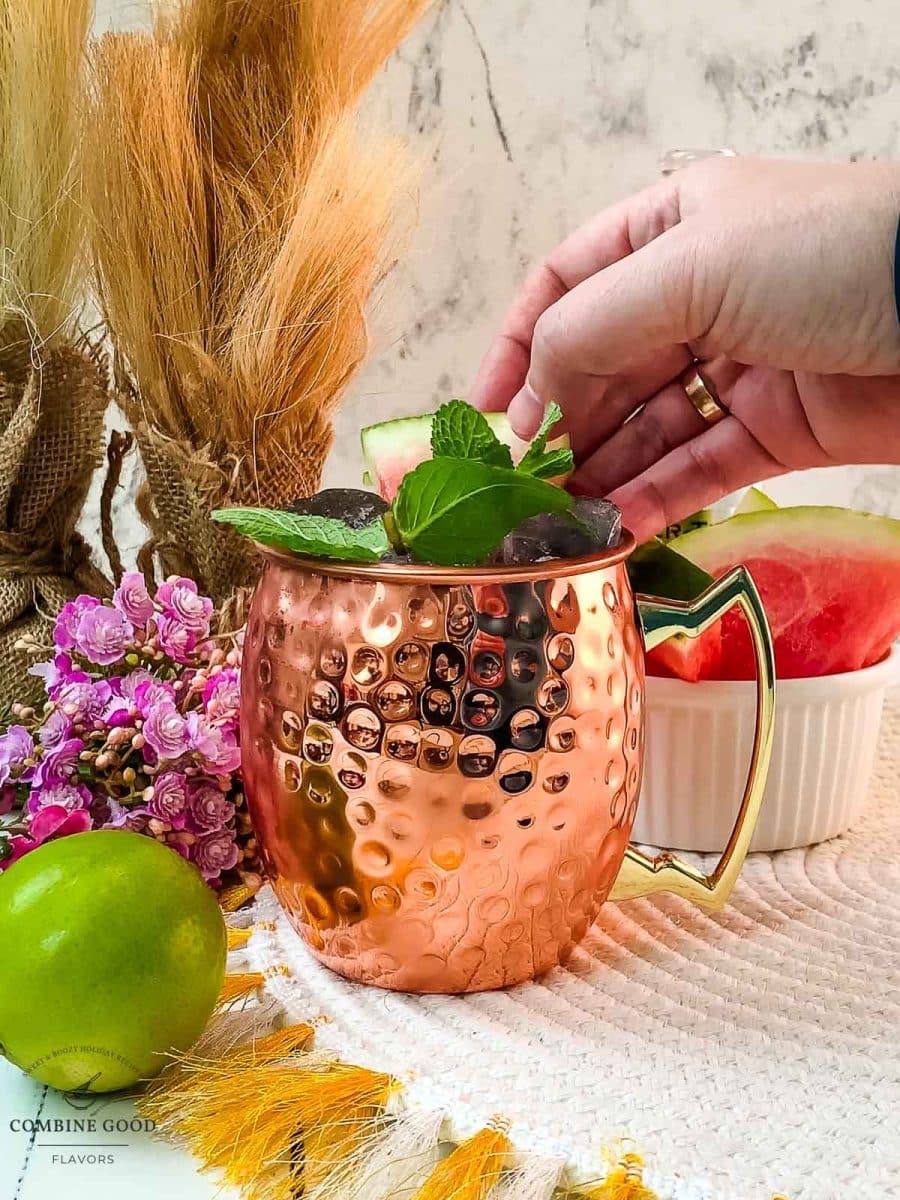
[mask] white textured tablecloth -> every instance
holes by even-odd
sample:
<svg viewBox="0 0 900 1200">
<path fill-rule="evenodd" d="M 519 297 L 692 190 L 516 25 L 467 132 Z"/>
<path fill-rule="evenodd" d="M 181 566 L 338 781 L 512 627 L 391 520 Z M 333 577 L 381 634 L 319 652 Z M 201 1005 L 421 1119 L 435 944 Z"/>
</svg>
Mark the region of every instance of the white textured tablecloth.
<svg viewBox="0 0 900 1200">
<path fill-rule="evenodd" d="M 248 949 L 254 969 L 286 963 L 292 974 L 273 977 L 267 986 L 297 1020 L 326 1015 L 316 1043 L 351 1061 L 409 1078 L 405 1102 L 445 1112 L 455 1141 L 474 1132 L 498 1111 L 510 1118 L 516 1149 L 561 1158 L 586 1179 L 602 1174 L 601 1147 L 619 1137 L 630 1137 L 647 1160 L 646 1182 L 665 1200 L 766 1200 L 777 1191 L 795 1200 L 885 1200 L 900 1195 L 900 697 L 895 693 L 885 715 L 879 760 L 867 808 L 856 829 L 814 848 L 750 857 L 727 910 L 712 918 L 673 896 L 608 906 L 570 963 L 533 984 L 465 997 L 413 997 L 352 985 L 317 965 L 284 919 L 269 891 L 260 898 L 257 915 L 277 921 L 275 931 L 257 930 Z"/>
</svg>

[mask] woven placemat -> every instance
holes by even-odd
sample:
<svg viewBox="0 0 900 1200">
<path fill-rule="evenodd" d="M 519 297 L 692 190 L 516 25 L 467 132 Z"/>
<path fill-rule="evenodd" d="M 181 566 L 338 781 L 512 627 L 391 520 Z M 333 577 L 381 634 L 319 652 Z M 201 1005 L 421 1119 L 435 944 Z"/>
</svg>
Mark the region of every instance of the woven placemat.
<svg viewBox="0 0 900 1200">
<path fill-rule="evenodd" d="M 275 924 L 256 931 L 247 950 L 254 970 L 286 965 L 291 973 L 271 977 L 266 986 L 296 1020 L 324 1017 L 316 1042 L 343 1059 L 406 1078 L 405 1104 L 445 1113 L 449 1138 L 461 1141 L 499 1112 L 510 1118 L 515 1149 L 562 1160 L 584 1180 L 604 1173 L 600 1149 L 619 1138 L 631 1138 L 646 1160 L 645 1182 L 664 1200 L 768 1200 L 776 1191 L 796 1200 L 886 1200 L 900 1192 L 900 695 L 895 692 L 886 710 L 876 772 L 864 816 L 850 833 L 809 849 L 750 856 L 727 911 L 710 917 L 673 896 L 607 906 L 571 962 L 538 981 L 503 992 L 457 997 L 412 997 L 354 985 L 329 973 L 311 958 L 267 891 L 258 900 L 256 916 Z"/>
</svg>

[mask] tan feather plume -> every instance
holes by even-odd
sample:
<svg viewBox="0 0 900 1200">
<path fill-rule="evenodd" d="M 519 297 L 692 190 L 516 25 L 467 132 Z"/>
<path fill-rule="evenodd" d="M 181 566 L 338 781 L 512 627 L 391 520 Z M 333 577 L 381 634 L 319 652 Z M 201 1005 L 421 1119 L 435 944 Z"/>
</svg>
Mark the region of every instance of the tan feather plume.
<svg viewBox="0 0 900 1200">
<path fill-rule="evenodd" d="M 0 0 L 0 312 L 2 320 L 23 319 L 38 342 L 51 342 L 72 331 L 80 299 L 83 235 L 79 150 L 81 142 L 80 99 L 83 80 L 80 68 L 93 6 L 90 0 Z"/>
<path fill-rule="evenodd" d="M 101 40 L 96 57 L 96 90 L 89 174 L 95 249 L 103 297 L 115 342 L 137 386 L 132 416 L 144 419 L 167 437 L 207 448 L 218 464 L 237 461 L 235 496 L 275 504 L 314 490 L 331 440 L 330 416 L 366 351 L 365 308 L 384 264 L 385 241 L 406 176 L 402 153 L 395 144 L 364 141 L 357 132 L 355 111 L 359 95 L 426 5 L 426 0 L 184 0 L 159 12 L 152 35 L 114 35 Z"/>
</svg>

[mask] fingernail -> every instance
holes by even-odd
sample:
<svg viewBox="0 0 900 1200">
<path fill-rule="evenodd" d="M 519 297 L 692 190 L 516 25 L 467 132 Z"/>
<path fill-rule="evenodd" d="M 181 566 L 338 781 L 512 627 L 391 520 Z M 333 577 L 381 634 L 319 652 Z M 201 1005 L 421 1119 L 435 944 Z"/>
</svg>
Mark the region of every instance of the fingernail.
<svg viewBox="0 0 900 1200">
<path fill-rule="evenodd" d="M 508 416 L 514 433 L 524 440 L 531 440 L 538 431 L 544 415 L 544 407 L 527 383 L 513 398 L 508 409 Z"/>
</svg>

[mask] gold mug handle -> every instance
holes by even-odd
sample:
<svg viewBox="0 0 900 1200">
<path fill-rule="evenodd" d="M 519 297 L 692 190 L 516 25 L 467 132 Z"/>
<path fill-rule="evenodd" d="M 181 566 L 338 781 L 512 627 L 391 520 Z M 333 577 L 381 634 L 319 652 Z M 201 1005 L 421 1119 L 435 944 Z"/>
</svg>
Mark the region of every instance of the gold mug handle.
<svg viewBox="0 0 900 1200">
<path fill-rule="evenodd" d="M 745 567 L 735 567 L 690 603 L 637 596 L 636 604 L 643 629 L 645 646 L 648 651 L 674 635 L 698 637 L 734 606 L 740 607 L 746 618 L 753 642 L 757 672 L 757 704 L 753 749 L 743 797 L 729 841 L 714 871 L 709 876 L 667 850 L 652 858 L 630 845 L 608 899 L 623 900 L 665 891 L 674 893 L 709 911 L 717 911 L 725 905 L 743 865 L 754 832 L 764 792 L 772 748 L 775 696 L 774 652 L 766 616 L 757 589 Z"/>
</svg>

